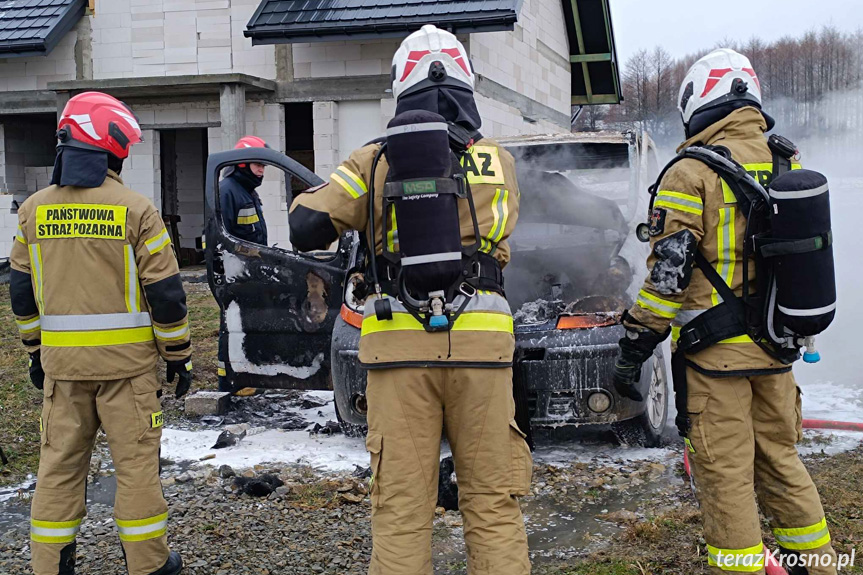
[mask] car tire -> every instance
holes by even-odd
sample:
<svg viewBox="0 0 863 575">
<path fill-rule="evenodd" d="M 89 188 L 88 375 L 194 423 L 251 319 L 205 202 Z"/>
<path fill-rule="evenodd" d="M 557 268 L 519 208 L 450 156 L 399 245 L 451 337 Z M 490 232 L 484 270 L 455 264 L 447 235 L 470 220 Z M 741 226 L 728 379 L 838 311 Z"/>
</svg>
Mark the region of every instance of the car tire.
<svg viewBox="0 0 863 575">
<path fill-rule="evenodd" d="M 367 436 L 368 430 L 368 426 L 366 425 L 351 423 L 343 420 L 339 412 L 338 403 L 334 400 L 335 413 L 341 430 L 346 437 L 353 438 L 363 438 Z"/>
<path fill-rule="evenodd" d="M 612 424 L 612 429 L 621 444 L 629 446 L 651 447 L 661 447 L 663 434 L 667 423 L 668 411 L 668 381 L 663 355 L 654 356 L 651 367 L 652 375 L 644 412 L 632 419 Z"/>
</svg>

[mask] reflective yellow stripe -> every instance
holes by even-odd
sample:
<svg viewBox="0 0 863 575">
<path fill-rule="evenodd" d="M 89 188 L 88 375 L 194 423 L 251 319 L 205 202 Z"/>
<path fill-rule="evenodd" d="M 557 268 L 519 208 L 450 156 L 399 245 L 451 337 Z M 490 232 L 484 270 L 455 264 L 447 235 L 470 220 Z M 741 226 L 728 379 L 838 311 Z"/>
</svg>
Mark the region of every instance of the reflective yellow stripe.
<svg viewBox="0 0 863 575">
<path fill-rule="evenodd" d="M 35 542 L 51 544 L 56 543 L 69 543 L 75 540 L 77 534 L 80 528 L 81 519 L 58 522 L 44 521 L 31 519 L 31 540 Z"/>
<path fill-rule="evenodd" d="M 237 218 L 237 225 L 250 225 L 259 222 L 260 220 L 257 214 L 251 216 L 241 216 Z"/>
<path fill-rule="evenodd" d="M 167 512 L 157 516 L 138 520 L 125 520 L 115 519 L 119 532 L 119 536 L 122 541 L 144 541 L 160 537 L 166 533 L 168 513 Z"/>
<path fill-rule="evenodd" d="M 226 376 L 226 369 L 222 367 L 218 367 L 220 368 L 217 368 L 217 375 L 222 377 Z"/>
<path fill-rule="evenodd" d="M 763 569 L 765 561 L 763 542 L 757 545 L 749 548 L 741 549 L 721 549 L 707 544 L 708 554 L 708 562 L 710 566 L 717 567 L 724 571 L 745 572 L 756 572 Z"/>
<path fill-rule="evenodd" d="M 508 202 L 508 195 L 509 193 L 507 189 L 497 189 L 493 201 L 492 206 L 494 217 L 494 221 L 488 239 L 490 242 L 499 243 L 503 237 L 504 232 L 506 227 L 509 213 Z"/>
<path fill-rule="evenodd" d="M 145 244 L 150 254 L 153 255 L 159 252 L 171 243 L 170 237 L 166 229 L 163 229 L 159 235 L 146 241 Z"/>
<path fill-rule="evenodd" d="M 665 300 L 651 294 L 644 290 L 640 290 L 637 300 L 637 305 L 662 317 L 669 319 L 675 318 L 682 305 L 681 303 L 677 303 L 669 300 Z"/>
<path fill-rule="evenodd" d="M 125 289 L 126 305 L 128 313 L 136 313 L 140 312 L 140 286 L 138 278 L 138 271 L 135 259 L 134 247 L 127 243 L 124 250 L 124 267 Z"/>
<path fill-rule="evenodd" d="M 653 207 L 663 207 L 697 215 L 703 215 L 703 202 L 700 197 L 673 191 L 662 190 L 657 193 Z"/>
<path fill-rule="evenodd" d="M 728 207 L 719 210 L 719 222 L 717 228 L 717 251 L 718 261 L 716 271 L 730 288 L 733 283 L 736 259 L 736 234 L 735 227 L 736 207 Z M 714 287 L 711 297 L 713 305 L 719 305 L 723 300 Z"/>
<path fill-rule="evenodd" d="M 507 314 L 484 312 L 468 312 L 461 315 L 451 330 L 456 331 L 477 331 L 513 333 L 513 321 L 511 316 Z M 365 317 L 362 324 L 362 336 L 380 332 L 403 331 L 424 331 L 424 327 L 412 316 L 406 313 L 393 313 L 393 320 L 379 320 L 374 316 Z"/>
<path fill-rule="evenodd" d="M 24 236 L 23 231 L 23 230 L 20 225 L 17 228 L 16 236 L 16 240 L 25 245 L 27 245 L 27 242 Z"/>
<path fill-rule="evenodd" d="M 798 528 L 774 528 L 773 532 L 780 547 L 791 550 L 812 550 L 823 546 L 829 543 L 831 539 L 825 518 L 815 524 L 810 526 Z"/>
<path fill-rule="evenodd" d="M 36 285 L 35 295 L 40 314 L 44 312 L 43 297 L 43 270 L 41 248 L 38 243 L 29 246 L 30 250 L 31 268 Z"/>
<path fill-rule="evenodd" d="M 395 245 L 398 240 L 398 231 L 396 215 L 395 205 L 392 204 L 390 218 L 391 216 L 391 226 L 387 234 L 387 242 L 388 252 L 396 253 Z"/>
<path fill-rule="evenodd" d="M 331 178 L 341 185 L 354 199 L 358 198 L 364 195 L 368 192 L 368 188 L 363 180 L 353 172 L 344 166 L 339 166 L 331 176 Z"/>
<path fill-rule="evenodd" d="M 42 331 L 41 344 L 46 347 L 99 347 L 149 342 L 154 339 L 153 327 L 140 327 L 136 328 L 95 331 L 64 331 L 60 332 Z"/>
</svg>

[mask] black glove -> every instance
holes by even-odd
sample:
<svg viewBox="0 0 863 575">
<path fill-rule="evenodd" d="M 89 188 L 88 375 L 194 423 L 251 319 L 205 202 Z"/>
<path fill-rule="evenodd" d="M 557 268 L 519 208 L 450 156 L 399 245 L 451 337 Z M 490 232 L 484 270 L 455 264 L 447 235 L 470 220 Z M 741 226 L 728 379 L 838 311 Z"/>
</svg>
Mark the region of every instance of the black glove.
<svg viewBox="0 0 863 575">
<path fill-rule="evenodd" d="M 41 362 L 41 352 L 39 351 L 30 354 L 29 367 L 29 374 L 31 382 L 37 389 L 42 390 L 44 386 L 45 373 L 44 373 Z"/>
<path fill-rule="evenodd" d="M 166 378 L 169 383 L 173 383 L 176 375 L 180 375 L 176 388 L 175 395 L 179 399 L 189 391 L 193 378 L 191 357 L 189 359 L 177 361 L 167 361 Z"/>
<path fill-rule="evenodd" d="M 619 341 L 620 350 L 613 371 L 613 382 L 616 390 L 619 394 L 632 400 L 641 402 L 645 399 L 636 387 L 640 380 L 642 366 L 651 356 L 655 348 L 670 335 L 670 329 L 663 333 L 659 333 L 642 325 L 625 312 L 623 319 L 623 324 L 626 329 L 626 336 Z"/>
</svg>

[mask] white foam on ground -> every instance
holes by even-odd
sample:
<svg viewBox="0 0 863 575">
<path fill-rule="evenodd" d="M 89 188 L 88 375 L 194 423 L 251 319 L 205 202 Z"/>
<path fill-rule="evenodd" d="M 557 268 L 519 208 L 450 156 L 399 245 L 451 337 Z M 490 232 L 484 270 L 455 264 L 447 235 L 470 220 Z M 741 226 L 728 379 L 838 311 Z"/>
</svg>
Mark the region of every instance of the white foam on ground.
<svg viewBox="0 0 863 575">
<path fill-rule="evenodd" d="M 221 449 L 212 449 L 222 429 L 192 431 L 164 428 L 162 440 L 162 457 L 177 462 L 193 461 L 197 464 L 211 466 L 229 465 L 237 469 L 249 468 L 262 463 L 270 462 L 302 464 L 329 471 L 351 471 L 358 465 L 365 467 L 369 465 L 369 457 L 365 450 L 364 441 L 360 438 L 348 438 L 340 434 L 332 436 L 311 435 L 306 431 L 269 430 L 246 437 L 234 446 Z M 300 414 L 312 424 L 336 420 L 332 392 L 311 392 L 306 395 L 329 401 L 326 406 L 305 410 L 298 410 Z M 199 462 L 201 458 L 208 455 L 215 455 L 215 459 Z"/>
<path fill-rule="evenodd" d="M 0 503 L 16 497 L 19 495 L 19 491 L 27 491 L 29 487 L 34 483 L 35 477 L 29 474 L 27 480 L 22 483 L 17 485 L 0 488 Z"/>
</svg>

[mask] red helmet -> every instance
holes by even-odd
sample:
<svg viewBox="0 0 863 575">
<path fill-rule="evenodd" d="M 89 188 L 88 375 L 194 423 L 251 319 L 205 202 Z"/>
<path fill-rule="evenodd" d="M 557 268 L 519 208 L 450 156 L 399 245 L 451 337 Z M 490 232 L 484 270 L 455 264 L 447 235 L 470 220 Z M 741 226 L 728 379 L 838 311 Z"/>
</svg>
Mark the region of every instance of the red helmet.
<svg viewBox="0 0 863 575">
<path fill-rule="evenodd" d="M 126 104 L 107 94 L 96 92 L 87 92 L 72 97 L 64 109 L 58 128 L 59 146 L 72 146 L 81 148 L 108 152 L 121 159 L 126 159 L 132 146 L 142 141 L 142 132 L 138 120 L 132 111 Z"/>
<path fill-rule="evenodd" d="M 243 136 L 236 144 L 234 149 L 257 148 L 265 148 L 270 149 L 270 146 L 261 138 L 254 136 Z M 239 168 L 245 168 L 247 164 L 240 164 Z"/>
</svg>

